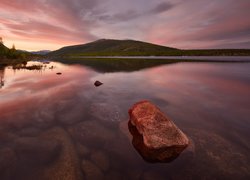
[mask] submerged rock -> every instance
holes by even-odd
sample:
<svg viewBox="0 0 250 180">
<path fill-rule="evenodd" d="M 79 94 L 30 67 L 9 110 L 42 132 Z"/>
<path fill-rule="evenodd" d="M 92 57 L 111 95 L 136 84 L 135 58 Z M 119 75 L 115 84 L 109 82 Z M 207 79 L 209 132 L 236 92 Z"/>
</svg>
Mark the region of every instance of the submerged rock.
<svg viewBox="0 0 250 180">
<path fill-rule="evenodd" d="M 88 147 L 83 145 L 79 143 L 77 143 L 76 146 L 77 151 L 79 156 L 83 158 L 84 157 L 89 156 L 90 150 Z"/>
<path fill-rule="evenodd" d="M 97 87 L 103 85 L 103 83 L 99 81 L 95 81 L 94 85 Z"/>
<path fill-rule="evenodd" d="M 114 104 L 110 105 L 109 103 L 93 103 L 90 107 L 90 111 L 92 116 L 101 121 L 112 122 L 118 122 L 125 119 L 125 118 L 122 112 L 120 107 Z"/>
<path fill-rule="evenodd" d="M 43 132 L 39 136 L 33 137 L 16 137 L 8 146 L 2 149 L 0 147 L 0 179 L 25 179 L 29 180 L 29 179 L 64 180 L 78 180 L 82 179 L 82 173 L 80 167 L 80 162 L 78 158 L 74 143 L 72 142 L 71 138 L 67 132 L 63 129 L 59 127 L 55 127 Z"/>
<path fill-rule="evenodd" d="M 133 137 L 132 141 L 133 145 L 146 161 L 153 162 L 169 162 L 175 159 L 189 144 L 189 140 L 185 134 L 168 118 L 154 105 L 148 101 L 143 101 L 135 104 L 129 111 L 130 118 L 128 126 L 131 133 Z"/>
<path fill-rule="evenodd" d="M 84 173 L 86 179 L 89 180 L 101 180 L 105 177 L 104 176 L 100 169 L 93 163 L 92 162 L 87 160 L 83 160 L 82 163 L 82 169 Z"/>
<path fill-rule="evenodd" d="M 90 158 L 96 165 L 97 166 L 103 171 L 105 172 L 108 171 L 108 170 L 110 166 L 109 157 L 108 159 L 107 154 L 105 154 L 101 151 L 95 151 L 91 154 Z"/>
<path fill-rule="evenodd" d="M 52 139 L 57 141 L 61 144 L 62 150 L 61 148 L 61 152 L 57 158 L 53 163 L 46 167 L 46 169 L 42 172 L 43 178 L 41 179 L 46 179 L 50 180 L 51 179 L 56 180 L 54 179 L 67 180 L 78 180 L 82 179 L 82 176 L 79 165 L 80 164 L 73 142 L 72 142 L 70 137 L 67 132 L 63 129 L 59 127 L 56 127 L 44 133 L 42 137 L 45 139 Z"/>
<path fill-rule="evenodd" d="M 162 176 L 164 175 L 159 174 L 159 172 L 151 170 L 149 171 L 145 171 L 142 176 L 142 179 L 145 180 L 150 180 L 154 179 L 161 180 L 166 180 L 166 177 Z"/>
<path fill-rule="evenodd" d="M 16 171 L 17 161 L 17 157 L 15 151 L 10 148 L 6 147 L 2 149 L 0 149 L 0 179 L 3 180 L 13 179 Z"/>
<path fill-rule="evenodd" d="M 42 130 L 36 127 L 26 127 L 28 128 L 23 128 L 19 130 L 18 134 L 19 136 L 23 136 L 34 137 L 39 135 L 42 131 Z"/>
<path fill-rule="evenodd" d="M 127 178 L 124 176 L 120 173 L 116 171 L 110 171 L 112 172 L 109 171 L 105 176 L 105 180 L 124 180 Z"/>
<path fill-rule="evenodd" d="M 88 144 L 90 147 L 94 147 L 98 148 L 103 146 L 103 145 L 107 144 L 107 145 L 114 140 L 115 136 L 115 135 L 111 130 L 100 123 L 99 123 L 95 121 L 86 121 L 79 123 L 74 125 L 74 126 L 68 128 L 68 132 L 70 133 L 74 140 L 75 140 L 84 145 L 84 144 Z"/>
<path fill-rule="evenodd" d="M 16 147 L 15 150 L 19 158 L 19 162 L 28 166 L 28 165 L 33 167 L 36 166 L 46 165 L 47 164 L 54 161 L 57 157 L 60 151 L 61 151 L 61 147 L 60 143 L 56 140 L 52 139 L 48 139 L 33 137 L 19 137 L 21 138 L 17 138 L 14 142 Z"/>
</svg>

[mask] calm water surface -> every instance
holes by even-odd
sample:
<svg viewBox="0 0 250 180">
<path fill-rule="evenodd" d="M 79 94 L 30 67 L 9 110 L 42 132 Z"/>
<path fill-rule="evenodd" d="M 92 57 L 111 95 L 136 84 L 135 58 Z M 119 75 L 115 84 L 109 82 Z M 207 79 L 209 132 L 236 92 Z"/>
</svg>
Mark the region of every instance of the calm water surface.
<svg viewBox="0 0 250 180">
<path fill-rule="evenodd" d="M 179 63 L 156 66 L 143 66 L 130 70 L 122 65 L 117 64 L 113 71 L 108 68 L 97 68 L 93 65 L 73 64 L 69 65 L 55 62 L 47 64 L 40 70 L 28 70 L 24 69 L 14 70 L 10 67 L 0 69 L 1 86 L 0 93 L 0 179 L 54 179 L 58 177 L 62 179 L 214 179 L 250 179 L 250 174 L 250 98 L 250 63 Z M 184 131 L 194 144 L 186 150 L 176 159 L 170 163 L 158 163 L 152 164 L 145 162 L 133 147 L 127 125 L 128 119 L 128 109 L 136 102 L 145 99 L 150 100 L 172 119 L 178 127 Z M 102 86 L 96 88 L 93 84 L 97 80 L 104 82 Z M 29 62 L 28 66 L 39 62 Z M 59 71 L 63 75 L 56 75 Z"/>
</svg>

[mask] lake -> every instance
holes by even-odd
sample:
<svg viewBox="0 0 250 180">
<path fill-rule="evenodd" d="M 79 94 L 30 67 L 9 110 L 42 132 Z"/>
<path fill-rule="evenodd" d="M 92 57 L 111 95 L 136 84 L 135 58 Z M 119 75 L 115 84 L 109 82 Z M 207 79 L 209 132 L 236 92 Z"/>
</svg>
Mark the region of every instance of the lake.
<svg viewBox="0 0 250 180">
<path fill-rule="evenodd" d="M 38 62 L 30 62 L 25 66 L 42 65 L 42 68 L 34 69 L 6 67 L 0 69 L 1 86 L 0 91 L 0 179 L 90 179 L 141 179 L 145 180 L 176 179 L 250 179 L 250 173 L 250 97 L 250 63 L 186 62 L 170 63 L 163 60 L 154 61 L 146 60 L 75 60 L 70 63 L 68 61 L 44 63 Z M 135 149 L 132 144 L 132 138 L 128 130 L 128 109 L 135 103 L 142 100 L 149 100 L 158 106 L 192 141 L 192 146 L 188 148 L 176 159 L 169 163 L 150 163 L 145 161 Z M 93 86 L 96 79 L 104 84 L 98 87 Z"/>
</svg>

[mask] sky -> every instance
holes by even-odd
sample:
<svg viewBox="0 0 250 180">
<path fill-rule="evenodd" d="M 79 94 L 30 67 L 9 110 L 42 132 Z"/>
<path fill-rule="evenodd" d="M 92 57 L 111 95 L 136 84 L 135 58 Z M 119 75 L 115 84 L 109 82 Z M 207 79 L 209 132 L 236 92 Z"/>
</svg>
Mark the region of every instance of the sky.
<svg viewBox="0 0 250 180">
<path fill-rule="evenodd" d="M 243 48 L 250 48 L 250 0 L 146 0 L 0 0 L 0 37 L 3 37 L 4 44 L 10 48 L 14 43 L 17 49 L 32 50 L 55 50 L 64 46 L 87 43 L 99 39 L 130 39 L 139 40 L 182 49 Z"/>
</svg>

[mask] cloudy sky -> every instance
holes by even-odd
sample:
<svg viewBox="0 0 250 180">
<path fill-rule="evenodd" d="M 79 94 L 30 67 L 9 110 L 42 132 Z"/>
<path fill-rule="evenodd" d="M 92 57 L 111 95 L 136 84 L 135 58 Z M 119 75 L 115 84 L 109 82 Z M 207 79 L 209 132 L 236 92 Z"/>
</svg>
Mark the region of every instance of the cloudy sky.
<svg viewBox="0 0 250 180">
<path fill-rule="evenodd" d="M 103 38 L 120 39 L 135 39 L 183 49 L 194 48 L 250 48 L 250 0 L 146 0 L 0 0 L 0 35 L 4 40 L 4 44 L 10 47 L 14 43 L 18 49 L 34 50 L 47 49 L 53 50 L 67 45 L 80 44 Z"/>
</svg>

